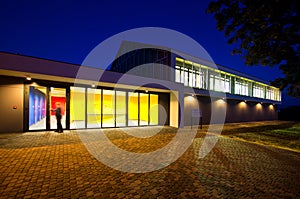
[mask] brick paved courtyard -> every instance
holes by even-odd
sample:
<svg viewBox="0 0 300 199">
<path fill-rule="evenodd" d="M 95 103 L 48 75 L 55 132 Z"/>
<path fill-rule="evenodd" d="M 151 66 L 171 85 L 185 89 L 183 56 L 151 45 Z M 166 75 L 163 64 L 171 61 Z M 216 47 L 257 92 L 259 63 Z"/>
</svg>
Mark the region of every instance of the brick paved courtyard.
<svg viewBox="0 0 300 199">
<path fill-rule="evenodd" d="M 270 147 L 248 143 L 220 136 L 217 143 L 211 152 L 203 159 L 198 159 L 198 152 L 203 140 L 203 135 L 199 132 L 189 148 L 177 161 L 162 169 L 147 173 L 127 173 L 115 170 L 98 161 L 90 154 L 81 141 L 77 131 L 66 131 L 62 134 L 51 132 L 39 132 L 4 134 L 0 134 L 0 198 L 300 198 L 300 154 Z M 161 133 L 145 140 L 124 135 L 120 130 L 115 129 L 110 134 L 109 130 L 104 130 L 109 138 L 118 146 L 123 149 L 139 153 L 146 152 L 160 148 L 172 140 L 173 133 Z M 90 133 L 90 130 L 84 130 L 84 133 Z M 139 132 L 139 127 L 134 129 Z"/>
</svg>

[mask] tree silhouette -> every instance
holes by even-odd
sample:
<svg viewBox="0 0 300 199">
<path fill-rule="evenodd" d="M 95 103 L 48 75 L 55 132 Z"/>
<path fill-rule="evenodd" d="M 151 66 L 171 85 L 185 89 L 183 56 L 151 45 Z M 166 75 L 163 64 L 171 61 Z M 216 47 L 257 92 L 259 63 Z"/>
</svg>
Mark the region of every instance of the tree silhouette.
<svg viewBox="0 0 300 199">
<path fill-rule="evenodd" d="M 271 83 L 281 89 L 287 88 L 287 93 L 292 96 L 296 97 L 300 97 L 300 18 L 299 14 L 300 8 L 300 0 L 217 0 L 210 3 L 207 9 L 207 13 L 213 14 L 217 22 L 217 29 L 224 32 L 228 39 L 229 44 L 237 44 L 231 53 L 240 55 L 245 59 L 245 64 L 249 65 L 278 66 L 285 76 L 283 77 L 274 79 Z"/>
</svg>

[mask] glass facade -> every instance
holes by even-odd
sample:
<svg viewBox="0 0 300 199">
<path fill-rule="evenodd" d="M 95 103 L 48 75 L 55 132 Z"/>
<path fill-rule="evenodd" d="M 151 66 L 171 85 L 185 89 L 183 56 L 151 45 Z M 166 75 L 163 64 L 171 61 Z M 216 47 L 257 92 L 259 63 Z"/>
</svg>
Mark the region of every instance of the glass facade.
<svg viewBox="0 0 300 199">
<path fill-rule="evenodd" d="M 101 95 L 101 90 L 99 89 L 87 88 L 87 128 L 97 128 L 101 127 L 101 108 L 102 104 Z"/>
<path fill-rule="evenodd" d="M 112 127 L 140 126 L 151 125 L 158 125 L 159 112 L 158 111 L 158 94 L 117 90 L 101 89 L 81 87 L 70 87 L 69 94 L 70 97 L 68 102 L 67 96 L 68 88 L 59 88 L 36 86 L 29 86 L 29 100 L 28 98 L 29 112 L 28 118 L 29 126 L 29 130 L 37 130 L 56 129 L 57 125 L 55 114 L 56 104 L 59 103 L 62 111 L 62 124 L 63 128 L 69 127 L 71 129 L 97 128 Z M 47 120 L 50 124 L 50 127 L 47 127 Z M 49 117 L 46 115 L 47 111 L 49 111 Z M 46 102 L 48 98 L 50 102 Z M 69 115 L 69 120 L 66 119 Z M 47 107 L 49 103 L 49 110 Z"/>
<path fill-rule="evenodd" d="M 177 58 L 176 57 L 175 76 L 175 82 L 183 83 L 186 86 L 193 87 L 201 89 L 207 89 L 207 83 L 206 85 L 207 79 L 207 67 L 204 66 L 199 64 L 188 61 L 185 61 L 181 59 Z"/>
<path fill-rule="evenodd" d="M 126 107 L 127 101 L 126 92 L 122 91 L 116 91 L 116 127 L 122 127 L 126 126 L 126 119 L 127 121 L 126 114 Z"/>
<path fill-rule="evenodd" d="M 46 87 L 36 86 L 30 86 L 29 89 L 29 130 L 41 130 L 46 129 L 46 98 L 47 100 L 46 93 Z"/>
<path fill-rule="evenodd" d="M 71 87 L 70 90 L 70 128 L 73 129 L 85 128 L 85 88 L 75 87 Z"/>
<path fill-rule="evenodd" d="M 215 72 L 211 72 L 210 75 L 210 90 L 219 91 L 230 92 L 231 88 L 230 76 L 223 74 L 219 74 Z"/>
<path fill-rule="evenodd" d="M 253 97 L 261 98 L 265 98 L 265 87 L 262 85 L 256 84 L 256 82 L 253 86 Z"/>
<path fill-rule="evenodd" d="M 139 116 L 139 123 L 141 126 L 144 125 L 148 125 L 149 119 L 149 95 L 144 93 L 140 93 L 139 100 L 140 98 L 140 103 L 139 114 L 140 118 Z"/>
<path fill-rule="evenodd" d="M 60 88 L 50 87 L 49 97 L 50 101 L 49 103 L 50 105 L 50 111 L 49 109 L 50 115 L 50 129 L 57 129 L 57 122 L 55 114 L 55 110 L 57 106 L 58 103 L 61 109 L 62 118 L 61 119 L 61 123 L 63 128 L 66 128 L 66 114 L 67 116 L 66 109 L 66 89 L 64 88 Z"/>
<path fill-rule="evenodd" d="M 138 126 L 139 120 L 138 121 L 139 115 L 139 106 L 138 108 L 139 102 L 139 94 L 134 92 L 128 92 L 128 126 Z"/>
<path fill-rule="evenodd" d="M 148 95 L 150 96 L 150 110 L 149 108 L 150 114 L 150 122 L 149 120 L 150 125 L 158 125 L 158 110 L 159 112 L 158 105 L 159 105 L 158 100 L 158 95 L 152 94 Z"/>
<path fill-rule="evenodd" d="M 208 89 L 214 91 L 224 92 L 239 95 L 254 97 L 271 100 L 277 101 L 281 101 L 281 93 L 279 89 L 253 80 L 242 77 L 223 71 L 219 70 L 203 65 L 189 61 L 180 58 L 176 58 L 175 73 L 175 82 L 181 83 L 187 86 L 200 89 Z"/>
<path fill-rule="evenodd" d="M 113 90 L 107 90 L 103 89 L 103 93 L 102 97 L 103 97 L 102 103 L 103 101 L 103 106 L 102 123 L 102 127 L 114 127 L 115 125 L 115 91 Z"/>
<path fill-rule="evenodd" d="M 249 92 L 249 88 L 251 84 L 251 82 L 235 77 L 235 82 L 234 86 L 235 90 L 234 89 L 234 94 L 249 96 L 250 95 Z"/>
</svg>

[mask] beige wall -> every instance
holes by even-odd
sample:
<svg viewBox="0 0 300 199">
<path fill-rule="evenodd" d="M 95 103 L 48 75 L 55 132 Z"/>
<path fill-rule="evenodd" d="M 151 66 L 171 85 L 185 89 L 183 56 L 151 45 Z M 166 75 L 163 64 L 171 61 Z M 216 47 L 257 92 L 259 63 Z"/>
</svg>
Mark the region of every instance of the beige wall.
<svg viewBox="0 0 300 199">
<path fill-rule="evenodd" d="M 0 77 L 0 129 L 0 133 L 11 132 L 22 132 L 23 130 L 23 98 L 24 94 L 23 83 L 19 80 L 11 78 L 7 78 Z"/>
</svg>

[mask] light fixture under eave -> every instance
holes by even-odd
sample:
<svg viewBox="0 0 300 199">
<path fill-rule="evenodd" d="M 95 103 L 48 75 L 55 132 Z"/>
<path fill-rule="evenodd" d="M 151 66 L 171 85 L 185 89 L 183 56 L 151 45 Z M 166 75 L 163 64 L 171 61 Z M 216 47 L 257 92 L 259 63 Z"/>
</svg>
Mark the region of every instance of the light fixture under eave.
<svg viewBox="0 0 300 199">
<path fill-rule="evenodd" d="M 148 93 L 148 90 L 145 90 L 146 93 Z"/>
<path fill-rule="evenodd" d="M 28 81 L 32 80 L 32 78 L 28 76 L 27 75 L 26 80 L 28 80 Z"/>
<path fill-rule="evenodd" d="M 97 87 L 96 86 L 94 83 L 90 86 L 93 88 Z"/>
</svg>

